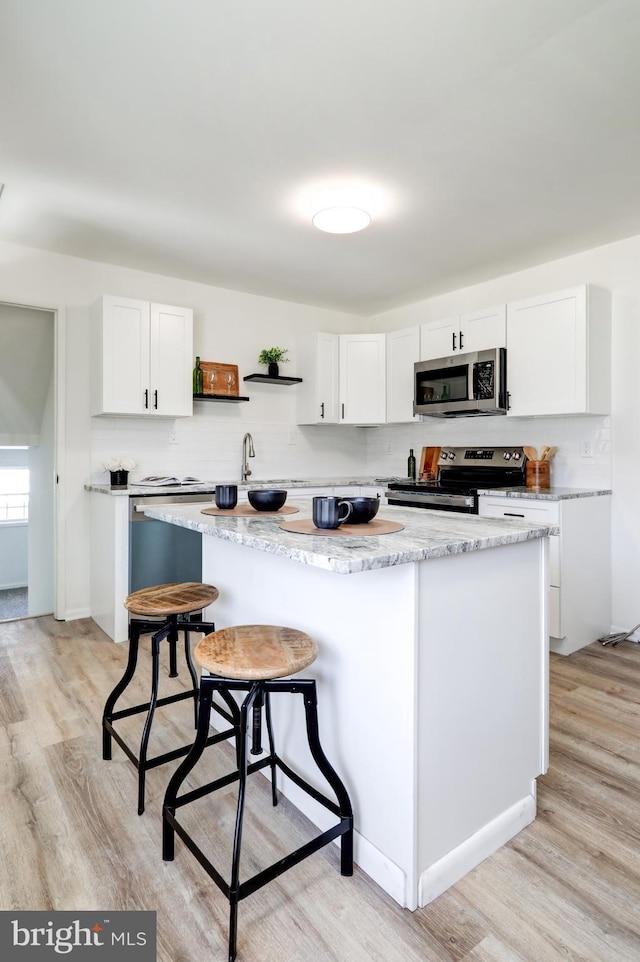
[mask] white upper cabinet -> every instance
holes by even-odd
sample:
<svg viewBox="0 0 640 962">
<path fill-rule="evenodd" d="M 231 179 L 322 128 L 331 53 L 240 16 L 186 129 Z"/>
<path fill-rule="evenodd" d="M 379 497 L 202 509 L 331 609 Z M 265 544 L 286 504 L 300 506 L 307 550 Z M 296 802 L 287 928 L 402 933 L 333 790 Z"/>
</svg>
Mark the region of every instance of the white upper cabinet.
<svg viewBox="0 0 640 962">
<path fill-rule="evenodd" d="M 94 305 L 92 321 L 92 414 L 164 417 L 190 416 L 192 412 L 193 316 L 191 309 L 154 304 L 133 299 L 105 295 Z"/>
<path fill-rule="evenodd" d="M 502 304 L 489 308 L 422 324 L 420 330 L 420 360 L 429 360 L 461 353 L 475 352 L 505 346 L 506 340 L 506 305 Z"/>
<path fill-rule="evenodd" d="M 385 423 L 386 418 L 386 373 L 385 356 L 386 334 L 364 334 L 340 335 L 340 423 L 361 425 Z"/>
<path fill-rule="evenodd" d="M 303 381 L 297 388 L 297 424 L 334 424 L 339 422 L 339 335 L 317 332 L 299 340 L 297 346 L 296 368 Z"/>
<path fill-rule="evenodd" d="M 386 384 L 387 388 L 386 409 L 386 423 L 399 423 L 421 420 L 418 416 L 413 415 L 414 383 L 414 364 L 420 360 L 420 330 L 417 326 L 386 333 Z"/>
<path fill-rule="evenodd" d="M 507 382 L 510 399 L 509 415 L 516 416 L 583 414 L 606 414 L 610 412 L 611 378 L 611 294 L 607 291 L 587 285 L 507 304 Z"/>
</svg>

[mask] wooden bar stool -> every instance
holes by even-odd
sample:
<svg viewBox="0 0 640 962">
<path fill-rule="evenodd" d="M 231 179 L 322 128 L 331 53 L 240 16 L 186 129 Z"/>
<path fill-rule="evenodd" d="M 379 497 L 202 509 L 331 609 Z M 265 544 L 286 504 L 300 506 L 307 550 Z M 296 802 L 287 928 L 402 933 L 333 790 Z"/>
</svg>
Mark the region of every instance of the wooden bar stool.
<svg viewBox="0 0 640 962">
<path fill-rule="evenodd" d="M 148 759 L 148 746 L 154 714 L 157 707 L 192 698 L 194 706 L 194 722 L 197 727 L 199 685 L 197 673 L 191 656 L 189 640 L 190 632 L 208 633 L 215 630 L 215 624 L 197 619 L 196 614 L 216 600 L 219 593 L 217 588 L 211 585 L 188 582 L 166 584 L 145 588 L 128 595 L 124 603 L 126 609 L 135 617 L 130 619 L 128 635 L 129 639 L 128 661 L 122 678 L 110 694 L 105 704 L 102 721 L 103 739 L 103 759 L 110 760 L 112 756 L 112 739 L 116 740 L 138 771 L 138 814 L 142 814 L 145 806 L 145 771 L 186 754 L 192 746 L 186 745 Z M 153 632 L 151 641 L 152 663 L 151 694 L 148 702 L 115 711 L 115 705 L 133 679 L 137 664 L 140 635 Z M 169 677 L 178 677 L 176 645 L 179 631 L 184 631 L 184 647 L 186 664 L 192 681 L 192 689 L 158 699 L 160 652 L 161 642 L 167 639 L 169 648 Z M 146 711 L 146 718 L 137 756 L 114 727 L 114 721 Z M 210 744 L 236 735 L 239 716 L 237 704 L 231 695 L 223 695 L 229 708 L 215 707 L 235 727 L 209 739 Z"/>
<path fill-rule="evenodd" d="M 319 740 L 316 685 L 314 680 L 283 678 L 310 665 L 317 657 L 317 644 L 309 635 L 295 629 L 268 625 L 245 625 L 222 629 L 203 638 L 194 649 L 195 660 L 212 675 L 201 677 L 197 733 L 192 749 L 171 778 L 165 796 L 163 810 L 163 859 L 173 861 L 176 832 L 230 902 L 229 962 L 233 962 L 236 954 L 238 902 L 341 835 L 341 875 L 353 875 L 353 813 L 347 790 L 325 755 Z M 245 881 L 240 882 L 240 859 L 247 775 L 267 767 L 271 769 L 273 806 L 277 804 L 276 771 L 278 767 L 299 787 L 339 818 L 336 825 Z M 239 783 L 230 883 L 225 880 L 176 818 L 176 810 L 235 781 Z M 209 715 L 215 691 L 222 693 L 247 692 L 240 709 L 239 734 L 236 745 L 238 770 L 179 796 L 180 786 L 201 757 L 208 742 Z M 301 693 L 304 700 L 307 738 L 312 757 L 335 794 L 338 804 L 326 797 L 294 771 L 275 753 L 269 694 L 273 692 Z M 263 705 L 269 745 L 268 754 L 249 765 L 247 760 L 248 718 L 252 712 L 252 754 L 261 754 L 261 722 Z"/>
</svg>

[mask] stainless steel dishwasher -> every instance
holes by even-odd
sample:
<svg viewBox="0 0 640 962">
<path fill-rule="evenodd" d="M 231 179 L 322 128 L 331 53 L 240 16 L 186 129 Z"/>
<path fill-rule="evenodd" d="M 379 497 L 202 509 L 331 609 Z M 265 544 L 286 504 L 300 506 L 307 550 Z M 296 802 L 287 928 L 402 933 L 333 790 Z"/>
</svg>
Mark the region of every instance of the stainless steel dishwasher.
<svg viewBox="0 0 640 962">
<path fill-rule="evenodd" d="M 214 494 L 199 493 L 183 494 L 170 494 L 164 491 L 157 494 L 131 497 L 129 505 L 129 528 L 130 540 L 129 563 L 129 592 L 153 585 L 176 582 L 191 581 L 198 582 L 202 580 L 202 535 L 196 531 L 146 517 L 142 512 L 144 508 L 152 505 L 196 503 L 210 504 Z"/>
</svg>

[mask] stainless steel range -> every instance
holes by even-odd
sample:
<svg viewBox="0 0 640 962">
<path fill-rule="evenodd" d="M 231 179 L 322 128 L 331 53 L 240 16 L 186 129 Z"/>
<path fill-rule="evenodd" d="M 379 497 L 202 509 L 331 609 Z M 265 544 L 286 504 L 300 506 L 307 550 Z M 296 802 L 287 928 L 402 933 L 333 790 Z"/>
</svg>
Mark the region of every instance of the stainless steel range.
<svg viewBox="0 0 640 962">
<path fill-rule="evenodd" d="M 526 457 L 521 447 L 484 447 L 480 448 L 462 447 L 442 447 L 437 465 L 438 471 L 436 480 L 414 481 L 400 478 L 390 482 L 385 493 L 389 504 L 478 514 L 478 489 L 507 487 L 524 485 Z"/>
</svg>

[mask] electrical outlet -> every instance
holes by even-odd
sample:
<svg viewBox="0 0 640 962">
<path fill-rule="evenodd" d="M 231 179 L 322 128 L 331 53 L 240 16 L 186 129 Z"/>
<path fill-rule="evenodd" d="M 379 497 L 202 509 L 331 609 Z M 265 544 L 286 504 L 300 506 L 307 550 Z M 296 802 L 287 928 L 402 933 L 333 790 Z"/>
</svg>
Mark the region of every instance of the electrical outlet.
<svg viewBox="0 0 640 962">
<path fill-rule="evenodd" d="M 581 440 L 580 451 L 581 457 L 585 458 L 589 458 L 593 457 L 593 444 L 591 440 Z"/>
<path fill-rule="evenodd" d="M 386 454 L 389 456 L 393 454 L 393 445 L 391 441 L 388 441 L 387 444 L 386 450 Z"/>
<path fill-rule="evenodd" d="M 290 430 L 289 435 L 288 441 L 289 445 L 295 445 L 297 442 L 297 434 L 295 430 Z"/>
<path fill-rule="evenodd" d="M 169 444 L 179 444 L 178 434 L 178 430 L 177 423 L 174 422 L 170 430 L 169 437 Z"/>
</svg>

